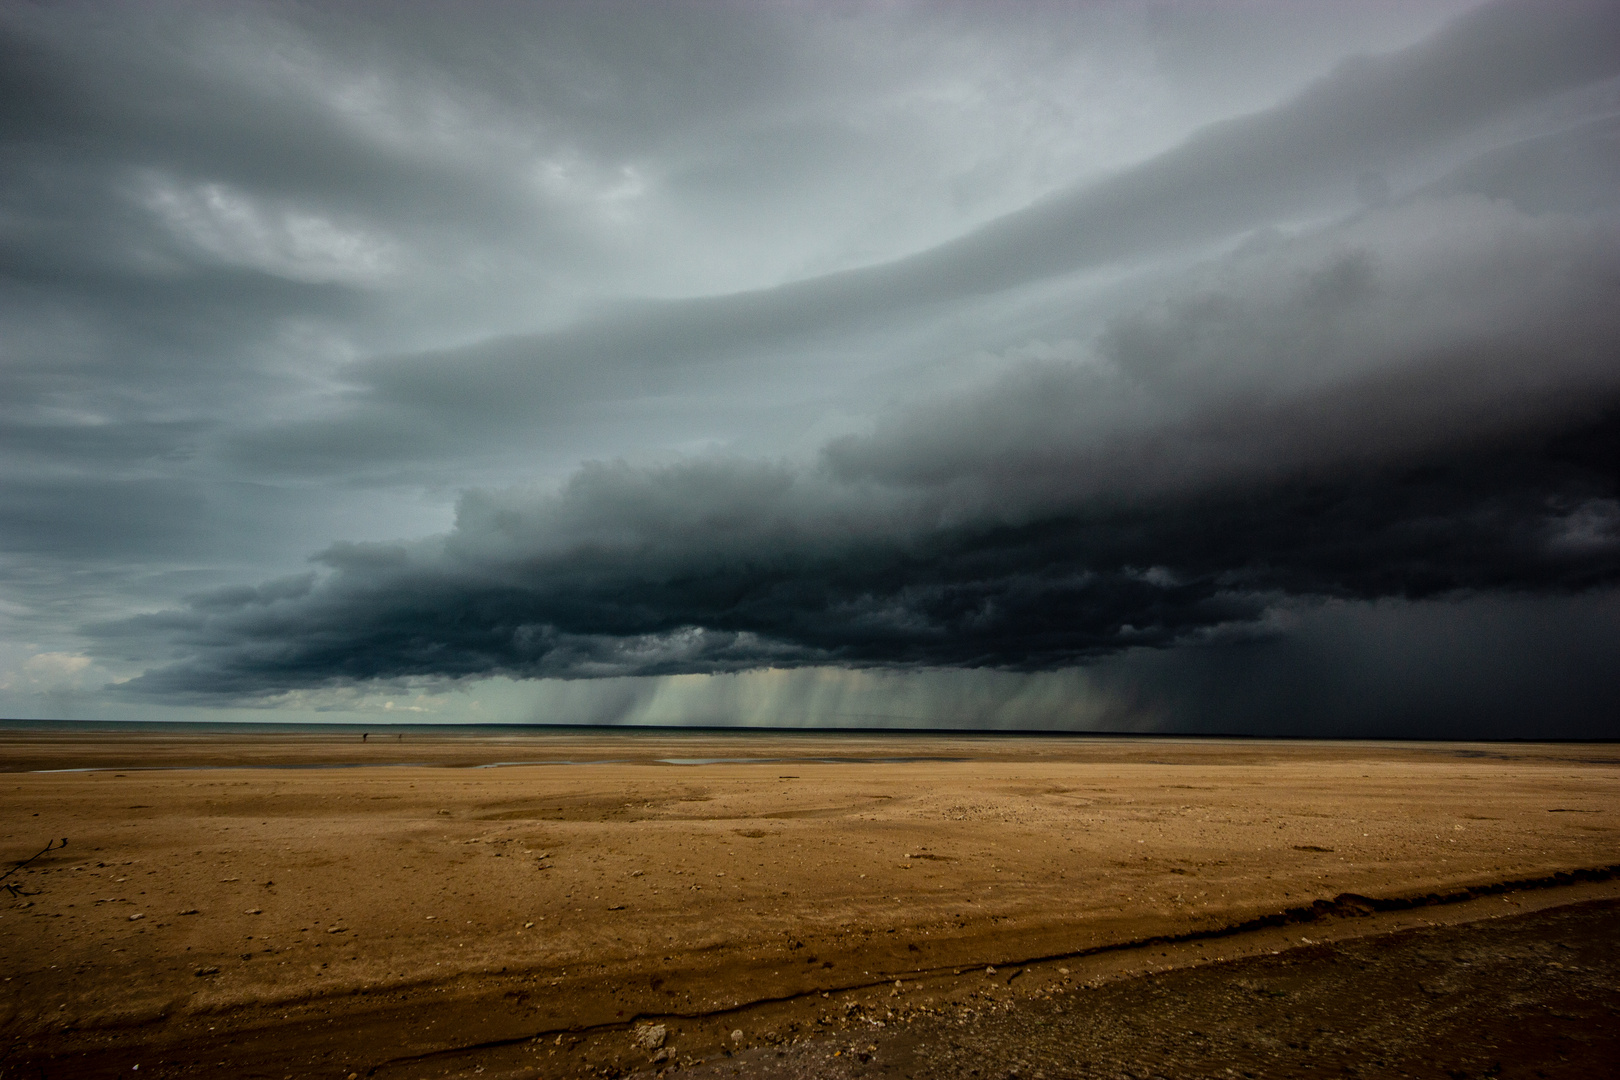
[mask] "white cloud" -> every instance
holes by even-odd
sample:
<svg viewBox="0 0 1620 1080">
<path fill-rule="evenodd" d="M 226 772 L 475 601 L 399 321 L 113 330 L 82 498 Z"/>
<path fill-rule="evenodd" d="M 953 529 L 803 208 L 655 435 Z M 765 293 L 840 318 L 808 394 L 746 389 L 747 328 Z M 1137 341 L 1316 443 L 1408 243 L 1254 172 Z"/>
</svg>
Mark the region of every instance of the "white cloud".
<svg viewBox="0 0 1620 1080">
<path fill-rule="evenodd" d="M 150 174 L 142 183 L 141 201 L 183 244 L 227 264 L 258 270 L 295 281 L 363 285 L 379 284 L 398 270 L 402 255 L 398 245 L 363 228 L 339 224 L 331 216 L 293 206 L 278 206 L 220 182 L 183 184 Z"/>
<path fill-rule="evenodd" d="M 39 652 L 28 656 L 7 670 L 0 670 L 0 690 L 31 694 L 54 694 L 85 689 L 108 681 L 106 670 L 96 667 L 91 658 L 85 655 L 63 652 Z"/>
</svg>

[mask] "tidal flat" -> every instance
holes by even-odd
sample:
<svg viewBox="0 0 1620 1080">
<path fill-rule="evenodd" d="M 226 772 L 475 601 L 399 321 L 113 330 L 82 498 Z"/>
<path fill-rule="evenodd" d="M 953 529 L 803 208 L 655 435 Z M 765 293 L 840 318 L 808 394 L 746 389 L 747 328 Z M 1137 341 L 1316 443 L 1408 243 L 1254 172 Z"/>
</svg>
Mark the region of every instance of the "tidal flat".
<svg viewBox="0 0 1620 1080">
<path fill-rule="evenodd" d="M 1377 956 L 1463 955 L 1489 926 L 1535 962 L 1517 1001 L 1563 1033 L 1525 1049 L 1467 1055 L 1454 1037 L 1428 1065 L 1468 1076 L 1507 1064 L 1573 1077 L 1596 1032 L 1615 1030 L 1615 900 L 1620 897 L 1620 745 L 1448 743 L 919 734 L 510 731 L 152 731 L 0 731 L 0 851 L 9 869 L 55 839 L 69 841 L 11 874 L 0 904 L 0 1076 L 192 1076 L 565 1077 L 586 1075 L 1073 1076 L 1377 1075 L 1390 1051 L 1375 1022 L 1305 1024 L 1311 993 L 1345 993 L 1375 968 L 1391 1015 L 1415 1022 L 1396 985 L 1446 1014 L 1450 1030 L 1501 1022 L 1503 974 L 1481 959 L 1424 975 L 1417 959 L 1377 968 Z M 1297 1001 L 1239 1040 L 1228 994 L 1258 1008 Z M 1185 1009 L 1148 1001 L 1180 978 Z M 1050 1045 L 1025 1032 L 1067 1025 L 1073 1036 Z"/>
</svg>

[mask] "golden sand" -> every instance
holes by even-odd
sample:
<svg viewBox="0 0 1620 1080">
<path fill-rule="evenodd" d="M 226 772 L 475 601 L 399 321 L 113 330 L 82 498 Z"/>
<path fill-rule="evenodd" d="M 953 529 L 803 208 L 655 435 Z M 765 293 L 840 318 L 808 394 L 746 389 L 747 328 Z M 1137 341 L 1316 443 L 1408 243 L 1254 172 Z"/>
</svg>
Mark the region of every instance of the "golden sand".
<svg viewBox="0 0 1620 1080">
<path fill-rule="evenodd" d="M 0 1012 L 15 1047 L 83 1048 L 172 1044 L 209 1032 L 285 1030 L 276 1045 L 302 1046 L 292 1028 L 339 1018 L 387 1042 L 354 1052 L 381 1062 L 457 1046 L 671 1016 L 724 1032 L 726 1011 L 766 1000 L 815 1001 L 821 992 L 1094 950 L 1111 944 L 1215 930 L 1344 893 L 1403 898 L 1620 864 L 1620 746 L 1356 743 L 1235 740 L 610 734 L 430 735 L 212 735 L 0 733 L 3 857 L 16 862 L 61 836 L 70 842 L 8 879 L 27 892 L 0 905 L 5 972 Z"/>
</svg>

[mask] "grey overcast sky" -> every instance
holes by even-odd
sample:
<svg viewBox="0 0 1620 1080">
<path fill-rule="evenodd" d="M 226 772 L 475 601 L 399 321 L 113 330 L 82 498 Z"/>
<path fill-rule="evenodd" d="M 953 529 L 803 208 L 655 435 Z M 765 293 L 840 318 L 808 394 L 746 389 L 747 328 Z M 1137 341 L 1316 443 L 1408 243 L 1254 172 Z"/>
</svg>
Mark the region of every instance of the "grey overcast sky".
<svg viewBox="0 0 1620 1080">
<path fill-rule="evenodd" d="M 1620 3 L 1597 0 L 1162 0 L 1085 2 L 0 3 L 0 716 L 43 718 L 956 726 L 1365 735 L 1620 737 Z"/>
</svg>

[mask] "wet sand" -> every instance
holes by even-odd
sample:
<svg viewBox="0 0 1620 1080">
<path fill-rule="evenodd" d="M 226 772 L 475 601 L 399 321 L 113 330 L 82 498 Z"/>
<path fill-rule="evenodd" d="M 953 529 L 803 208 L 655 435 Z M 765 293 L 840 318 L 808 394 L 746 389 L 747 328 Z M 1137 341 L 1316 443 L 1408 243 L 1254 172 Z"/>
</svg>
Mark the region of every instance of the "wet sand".
<svg viewBox="0 0 1620 1080">
<path fill-rule="evenodd" d="M 872 1076 L 905 1076 L 938 1080 L 1082 1077 L 1163 1077 L 1175 1080 L 1228 1080 L 1232 1077 L 1443 1077 L 1449 1080 L 1520 1077 L 1544 1080 L 1611 1080 L 1620 1050 L 1620 900 L 1610 899 L 1522 914 L 1322 941 L 1296 934 L 1292 946 L 1226 961 L 1194 960 L 1157 972 L 1081 985 L 1026 968 L 984 977 L 979 993 L 946 1003 L 915 1004 L 911 992 L 856 1003 L 809 1037 L 751 1049 L 682 1074 L 694 1080 L 747 1076 L 753 1080 L 850 1080 Z M 1005 979 L 1034 980 L 1016 996 Z"/>
<path fill-rule="evenodd" d="M 1610 745 L 1390 744 L 1216 740 L 583 734 L 353 736 L 335 733 L 198 735 L 0 732 L 1 855 L 15 862 L 63 835 L 70 843 L 10 878 L 30 895 L 0 898 L 2 1067 L 78 1076 L 123 1074 L 307 1076 L 570 1075 L 709 1067 L 827 1038 L 850 1004 L 915 1012 L 980 1008 L 988 966 L 1020 975 L 987 991 L 1026 1003 L 1159 969 L 1301 948 L 1300 938 L 1356 938 L 1620 895 L 1620 747 Z M 663 1025 L 662 1047 L 636 1046 L 635 1023 Z"/>
</svg>

